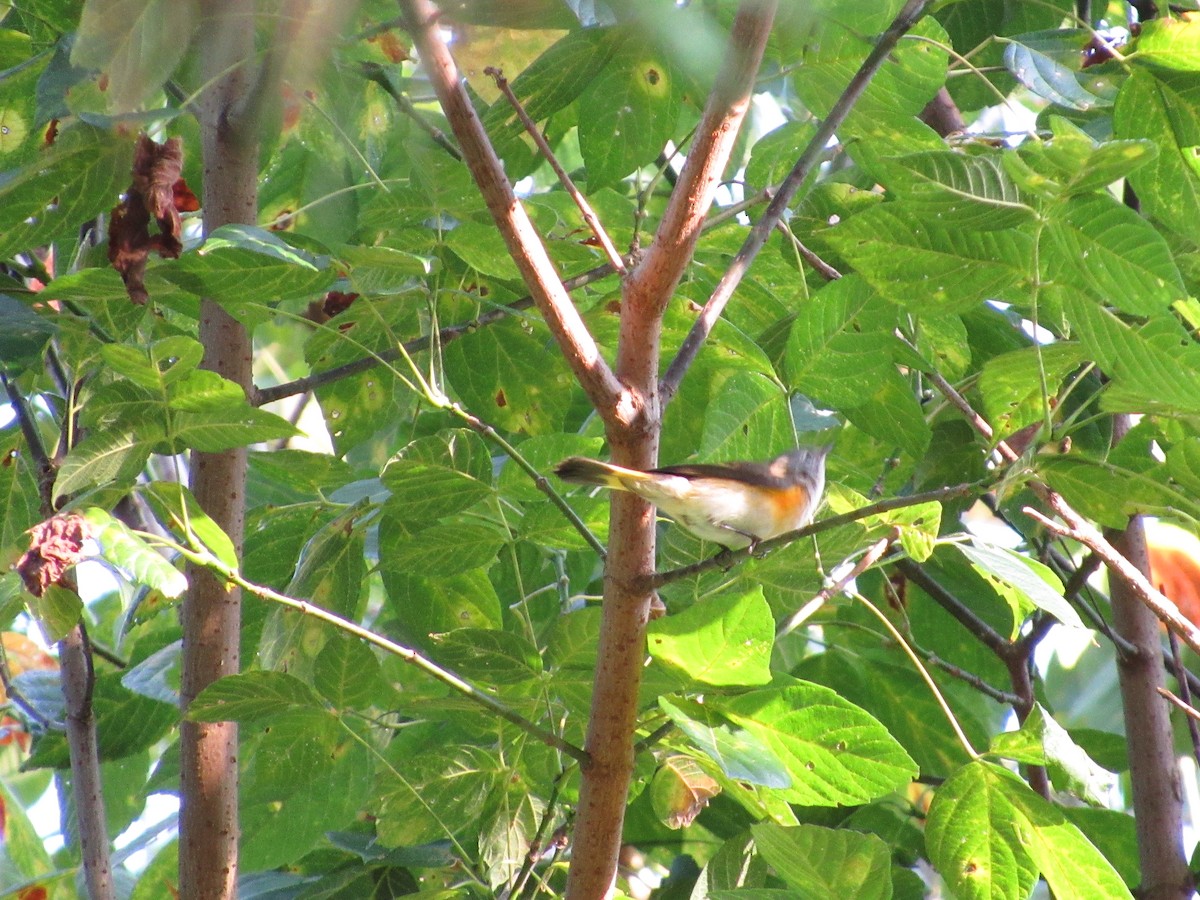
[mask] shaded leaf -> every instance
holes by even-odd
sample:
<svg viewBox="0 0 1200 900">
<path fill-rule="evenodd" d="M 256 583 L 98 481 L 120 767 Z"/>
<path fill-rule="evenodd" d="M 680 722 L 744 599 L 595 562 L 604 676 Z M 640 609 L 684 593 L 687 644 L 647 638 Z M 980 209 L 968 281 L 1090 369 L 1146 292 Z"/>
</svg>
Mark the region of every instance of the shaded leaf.
<svg viewBox="0 0 1200 900">
<path fill-rule="evenodd" d="M 706 774 L 693 759 L 681 755 L 672 755 L 663 760 L 656 772 L 650 786 L 650 799 L 656 814 L 670 829 L 680 829 L 690 825 L 714 796 L 720 792 L 720 787 L 716 781 Z"/>
<path fill-rule="evenodd" d="M 285 714 L 295 709 L 324 710 L 321 699 L 309 686 L 295 677 L 282 672 L 254 671 L 236 675 L 226 676 L 208 686 L 189 704 L 187 715 L 190 720 L 211 722 L 228 721 L 253 722 Z"/>
</svg>

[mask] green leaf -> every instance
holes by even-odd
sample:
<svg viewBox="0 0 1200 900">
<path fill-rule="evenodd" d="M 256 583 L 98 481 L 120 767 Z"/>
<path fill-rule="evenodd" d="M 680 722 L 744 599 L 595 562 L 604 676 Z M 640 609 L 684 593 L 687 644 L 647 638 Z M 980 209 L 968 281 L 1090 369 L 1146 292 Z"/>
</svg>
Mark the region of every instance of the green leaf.
<svg viewBox="0 0 1200 900">
<path fill-rule="evenodd" d="M 179 712 L 176 706 L 147 698 L 131 692 L 121 684 L 122 672 L 97 675 L 93 695 L 100 760 L 105 761 L 122 759 L 147 750 L 165 736 L 178 722 Z M 25 766 L 31 768 L 47 766 L 63 769 L 70 767 L 70 754 L 64 733 L 53 732 L 40 739 Z"/>
<path fill-rule="evenodd" d="M 586 28 L 571 31 L 544 52 L 511 82 L 510 87 L 534 122 L 541 122 L 572 103 L 606 65 L 613 53 L 621 36 L 621 30 L 614 28 Z M 512 166 L 517 163 L 517 171 L 524 174 L 533 168 L 532 155 L 522 142 L 525 130 L 511 104 L 501 96 L 492 105 L 484 116 L 484 128 L 492 138 L 499 154 L 505 159 L 510 176 L 516 175 Z"/>
<path fill-rule="evenodd" d="M 177 534 L 193 536 L 222 563 L 231 569 L 237 569 L 239 564 L 236 550 L 232 541 L 215 521 L 202 509 L 192 493 L 179 483 L 171 481 L 157 481 L 148 484 L 143 492 L 154 508 L 156 514 L 163 523 L 174 529 Z"/>
<path fill-rule="evenodd" d="M 338 250 L 339 261 L 346 266 L 351 285 L 356 292 L 367 295 L 381 295 L 401 293 L 412 290 L 420 284 L 423 278 L 433 273 L 438 268 L 438 259 L 417 255 L 388 247 L 349 245 Z"/>
<path fill-rule="evenodd" d="M 512 257 L 502 236 L 494 225 L 471 222 L 464 222 L 444 234 L 443 243 L 469 267 L 485 275 L 506 280 L 517 280 L 521 278 L 521 273 Z"/>
<path fill-rule="evenodd" d="M 477 331 L 454 342 L 444 350 L 447 377 L 469 410 L 494 426 L 518 433 L 545 434 L 559 430 L 571 401 L 573 382 L 562 358 L 541 329 L 530 335 L 518 322 L 509 320 Z"/>
<path fill-rule="evenodd" d="M 839 408 L 855 405 L 861 401 L 863 385 L 891 367 L 890 335 L 865 333 L 859 319 L 872 301 L 879 302 L 873 289 L 859 276 L 850 275 L 831 283 L 815 294 L 798 312 L 789 334 L 786 357 L 788 377 L 792 388 L 812 396 L 820 397 Z"/>
<path fill-rule="evenodd" d="M 846 701 L 856 704 L 875 717 L 915 760 L 922 774 L 927 776 L 946 775 L 968 760 L 966 751 L 947 721 L 945 714 L 921 677 L 910 665 L 901 665 L 875 659 L 856 657 L 842 650 L 833 650 L 804 658 L 792 671 L 793 676 L 818 683 L 833 690 Z M 969 703 L 955 703 L 963 697 L 955 694 L 953 685 L 943 685 L 942 689 L 952 706 L 959 724 L 973 745 L 985 745 L 990 731 L 973 713 Z"/>
<path fill-rule="evenodd" d="M 587 172 L 589 193 L 615 184 L 637 167 L 651 163 L 675 134 L 675 125 L 679 112 L 678 86 L 669 55 L 660 53 L 637 41 L 632 41 L 619 49 L 582 91 L 579 98 L 579 144 Z"/>
<path fill-rule="evenodd" d="M 1200 415 L 1200 349 L 1174 319 L 1166 316 L 1154 318 L 1141 327 L 1131 327 L 1090 299 L 1069 292 L 1063 296 L 1063 308 L 1072 327 L 1072 335 L 1113 382 L 1103 396 L 1106 409 L 1177 415 Z"/>
<path fill-rule="evenodd" d="M 314 660 L 313 683 L 317 691 L 337 709 L 364 708 L 371 706 L 382 686 L 380 663 L 369 647 L 358 639 L 346 637 L 329 640 Z"/>
<path fill-rule="evenodd" d="M 316 532 L 303 549 L 293 578 L 285 590 L 288 595 L 309 600 L 322 608 L 350 617 L 355 614 L 363 581 L 366 576 L 366 562 L 363 555 L 365 538 L 359 522 L 365 508 L 365 501 L 350 508 Z"/>
<path fill-rule="evenodd" d="M 546 811 L 544 799 L 531 791 L 531 786 L 522 779 L 510 776 L 505 789 L 500 794 L 494 816 L 483 822 L 479 839 L 481 857 L 489 870 L 489 881 L 494 890 L 511 883 L 524 864 L 529 848 L 535 841 L 539 826 L 544 819 Z"/>
<path fill-rule="evenodd" d="M 109 78 L 108 94 L 111 107 L 115 112 L 130 112 L 142 108 L 144 101 L 157 92 L 172 73 L 188 49 L 190 34 L 199 13 L 199 4 L 192 2 L 175 3 L 170 0 L 89 0 L 84 5 L 76 40 L 71 53 L 71 63 L 79 68 L 100 70 Z"/>
<path fill-rule="evenodd" d="M 327 713 L 298 708 L 271 719 L 267 726 L 261 726 L 261 736 L 251 735 L 249 726 L 242 725 L 242 740 L 248 744 L 246 755 L 248 763 L 241 780 L 241 863 L 259 872 L 292 863 L 311 851 L 329 831 L 349 827 L 368 801 L 372 778 L 372 756 L 362 737 Z"/>
<path fill-rule="evenodd" d="M 767 880 L 769 874 L 765 863 L 748 834 L 744 832 L 725 841 L 711 857 L 698 878 L 693 896 L 716 899 L 726 897 L 730 900 L 745 896 L 752 898 L 756 896 L 751 891 L 760 890 Z"/>
<path fill-rule="evenodd" d="M 323 711 L 324 707 L 320 698 L 307 684 L 291 675 L 281 672 L 253 671 L 241 674 L 225 676 L 207 687 L 189 704 L 187 715 L 192 721 L 209 722 L 232 721 L 249 723 L 282 715 L 297 709 Z"/>
<path fill-rule="evenodd" d="M 84 514 L 92 527 L 92 537 L 99 546 L 101 558 L 125 572 L 136 583 L 144 585 L 172 599 L 180 598 L 188 586 L 187 578 L 164 556 L 121 522 L 102 510 L 94 507 L 87 509 Z"/>
<path fill-rule="evenodd" d="M 795 442 L 787 395 L 778 384 L 756 373 L 737 370 L 722 382 L 704 412 L 704 428 L 698 455 L 706 461 L 720 461 L 769 458 L 792 446 Z"/>
<path fill-rule="evenodd" d="M 721 789 L 717 781 L 707 774 L 696 761 L 686 756 L 674 754 L 662 761 L 655 773 L 650 786 L 650 798 L 652 807 L 657 817 L 670 829 L 678 829 L 690 825 L 708 803 Z"/>
<path fill-rule="evenodd" d="M 788 802 L 814 806 L 848 805 L 866 802 L 885 795 L 906 785 L 918 770 L 911 758 L 878 721 L 829 689 L 801 681 L 779 688 L 752 691 L 736 697 L 709 700 L 713 708 L 766 744 L 787 767 L 792 779 L 792 786 L 780 793 Z"/>
<path fill-rule="evenodd" d="M 974 569 L 994 584 L 1013 609 L 1014 622 L 1019 623 L 1029 609 L 1028 604 L 1048 612 L 1064 625 L 1081 628 L 1085 627 L 1078 614 L 1063 597 L 1063 584 L 1052 571 L 1042 563 L 1006 549 L 991 547 L 976 539 L 973 545 L 959 543 L 953 544 L 970 562 Z"/>
<path fill-rule="evenodd" d="M 1098 766 L 1040 704 L 1035 705 L 1019 730 L 999 734 L 992 741 L 991 754 L 1026 764 L 1047 766 L 1057 789 L 1070 791 L 1093 805 L 1104 805 L 1116 785 L 1116 775 Z"/>
<path fill-rule="evenodd" d="M 28 815 L 24 806 L 4 782 L 0 781 L 0 801 L 5 811 L 4 830 L 5 834 L 4 849 L 7 859 L 22 879 L 31 881 L 40 876 L 49 876 L 54 870 L 52 860 Z"/>
<path fill-rule="evenodd" d="M 1089 192 L 1104 188 L 1154 160 L 1158 153 L 1158 145 L 1147 140 L 1115 140 L 1098 143 L 1085 131 L 1061 116 L 1050 116 L 1052 138 L 1049 142 L 1030 140 L 1022 143 L 1017 154 L 1005 153 L 1002 158 L 1005 167 L 1024 188 L 1048 199 L 1058 199 L 1062 196 Z"/>
<path fill-rule="evenodd" d="M 496 758 L 482 748 L 466 747 L 446 748 L 442 753 L 414 757 L 403 766 L 403 771 L 392 766 L 382 772 L 376 788 L 377 830 L 379 842 L 386 847 L 411 846 L 445 838 L 464 828 L 477 826 L 480 809 L 484 809 L 501 768 Z"/>
<path fill-rule="evenodd" d="M 446 633 L 432 635 L 439 660 L 463 676 L 496 684 L 516 684 L 536 678 L 542 672 L 542 661 L 537 649 L 526 639 L 514 633 L 489 629 L 461 628 Z"/>
<path fill-rule="evenodd" d="M 1037 96 L 1054 104 L 1071 110 L 1084 111 L 1111 105 L 1113 99 L 1093 82 L 1089 83 L 1079 69 L 1081 62 L 1080 46 L 1086 44 L 1088 37 L 1086 31 L 1062 29 L 1056 31 L 1025 35 L 1006 44 L 1003 61 L 1011 74 Z"/>
<path fill-rule="evenodd" d="M 1173 15 L 1149 20 L 1141 24 L 1137 35 L 1126 50 L 1126 59 L 1171 69 L 1193 72 L 1200 71 L 1200 21 L 1191 15 L 1176 19 Z"/>
<path fill-rule="evenodd" d="M 990 763 L 975 761 L 961 768 L 939 788 L 930 807 L 926 829 L 926 843 L 932 862 L 957 896 L 965 900 L 1028 896 L 1040 872 L 1056 895 L 1073 896 L 1086 884 L 1088 898 L 1128 898 L 1132 896 L 1112 867 L 1061 810 L 1033 792 L 1016 775 Z"/>
<path fill-rule="evenodd" d="M 0 459 L 4 460 L 0 467 L 0 558 L 14 561 L 28 547 L 29 541 L 26 531 L 41 519 L 37 483 L 30 469 L 27 457 L 15 454 L 5 446 L 0 452 Z"/>
<path fill-rule="evenodd" d="M 36 620 L 43 630 L 47 641 L 56 642 L 60 640 L 78 624 L 84 607 L 79 597 L 75 592 L 56 584 L 50 584 L 41 596 L 26 593 L 25 601 L 29 614 Z"/>
<path fill-rule="evenodd" d="M 134 693 L 177 706 L 180 704 L 179 690 L 181 682 L 182 654 L 182 639 L 171 643 L 147 657 L 122 674 L 122 685 Z"/>
<path fill-rule="evenodd" d="M 431 577 L 454 575 L 494 563 L 501 548 L 505 543 L 505 537 L 494 527 L 472 521 L 453 520 L 434 524 L 415 533 L 407 533 L 402 528 L 381 527 L 380 539 L 381 565 L 384 571 Z M 382 521 L 386 526 L 392 521 L 386 516 Z"/>
<path fill-rule="evenodd" d="M 115 482 L 120 485 L 130 485 L 148 460 L 155 439 L 147 440 L 131 432 L 94 432 L 74 446 L 63 461 L 53 487 L 53 499 L 56 504 L 63 498 L 90 488 Z"/>
<path fill-rule="evenodd" d="M 1026 232 L 1012 228 L 999 231 L 974 231 L 930 221 L 903 201 L 877 205 L 836 225 L 821 234 L 881 294 L 900 305 L 922 313 L 960 313 L 998 295 L 1031 274 L 1028 263 L 1034 258 L 1032 240 Z"/>
<path fill-rule="evenodd" d="M 1053 344 L 1034 346 L 994 356 L 984 364 L 979 381 L 985 416 L 999 434 L 1006 435 L 1043 418 L 1047 403 L 1056 396 L 1065 377 L 1083 362 L 1083 355 L 1078 345 L 1068 342 L 1058 342 Z"/>
<path fill-rule="evenodd" d="M 896 174 L 886 182 L 890 194 L 906 202 L 906 207 L 931 219 L 935 217 L 965 228 L 989 231 L 1019 227 L 1034 220 L 1036 212 L 1005 172 L 1001 154 L 970 156 L 947 150 L 938 152 L 927 151 L 888 159 L 885 166 Z"/>
<path fill-rule="evenodd" d="M 429 635 L 466 627 L 490 629 L 500 628 L 502 623 L 500 601 L 495 589 L 482 569 L 469 570 L 453 576 L 424 578 L 415 576 L 399 568 L 389 567 L 386 552 L 381 561 L 383 580 L 391 612 L 397 619 L 408 639 L 423 646 L 429 646 Z M 386 529 L 381 527 L 381 545 L 387 544 Z"/>
<path fill-rule="evenodd" d="M 768 684 L 771 680 L 770 658 L 774 640 L 774 620 L 760 588 L 742 595 L 728 594 L 696 604 L 680 613 L 652 621 L 647 630 L 647 643 L 651 656 L 658 661 L 682 671 L 697 681 L 715 686 Z"/>
<path fill-rule="evenodd" d="M 848 830 L 838 830 L 812 825 L 785 827 L 770 823 L 752 825 L 750 830 L 757 850 L 787 884 L 806 897 L 824 897 L 851 900 L 889 900 L 892 896 L 890 849 L 879 837 Z"/>
<path fill-rule="evenodd" d="M 416 528 L 465 510 L 492 495 L 492 466 L 487 447 L 480 438 L 464 429 L 443 431 L 435 436 L 420 438 L 404 447 L 385 467 L 382 474 L 382 483 L 393 493 L 385 505 L 386 513 L 397 520 Z"/>
<path fill-rule="evenodd" d="M 914 117 L 945 82 L 945 56 L 934 44 L 948 42 L 946 32 L 930 17 L 922 20 L 912 30 L 913 36 L 930 39 L 902 41 L 889 57 L 889 65 L 882 67 L 855 106 L 847 121 L 852 129 L 886 111 Z M 864 17 L 885 14 L 885 8 L 879 4 L 842 7 L 839 25 L 827 24 L 822 30 L 819 40 L 807 44 L 804 63 L 793 74 L 796 90 L 806 108 L 819 118 L 825 117 L 873 47 L 866 35 L 872 33 L 871 27 L 863 25 Z"/>
<path fill-rule="evenodd" d="M 302 433 L 279 415 L 245 405 L 240 408 L 206 410 L 194 412 L 179 412 L 172 417 L 173 434 L 177 442 L 184 447 L 205 452 L 214 452 L 266 441 L 279 440 L 297 436 Z"/>
<path fill-rule="evenodd" d="M 1186 297 L 1187 293 L 1165 240 L 1150 224 L 1133 210 L 1107 195 L 1089 195 L 1049 207 L 1043 242 L 1038 249 L 1047 280 L 1065 282 L 1084 290 L 1126 312 L 1136 315 L 1151 315 Z"/>
<path fill-rule="evenodd" d="M 4 328 L 0 333 L 0 360 L 4 360 L 9 372 L 16 371 L 20 365 L 29 365 L 39 359 L 47 343 L 56 331 L 53 322 L 42 316 L 37 315 L 24 304 L 9 296 L 0 293 L 0 318 L 4 323 Z"/>
<path fill-rule="evenodd" d="M 94 218 L 117 204 L 120 192 L 129 185 L 132 144 L 98 129 L 78 125 L 67 130 L 36 163 L 9 174 L 0 183 L 0 258 L 7 259 L 20 252 L 77 235 L 79 224 Z"/>
<path fill-rule="evenodd" d="M 1149 164 L 1132 173 L 1130 179 L 1145 213 L 1195 242 L 1200 240 L 1200 175 L 1191 164 L 1192 148 L 1200 144 L 1200 79 L 1193 73 L 1150 72 L 1139 68 L 1123 84 L 1114 110 L 1113 125 L 1115 137 L 1126 139 L 1148 139 L 1160 149 L 1157 157 Z"/>
<path fill-rule="evenodd" d="M 245 225 L 225 225 L 210 234 L 202 247 L 155 269 L 158 274 L 190 293 L 211 298 L 222 304 L 235 318 L 256 322 L 272 314 L 261 303 L 309 297 L 328 290 L 337 277 L 325 258 L 318 258 L 294 249 L 269 231 Z"/>
<path fill-rule="evenodd" d="M 658 705 L 698 749 L 714 760 L 728 778 L 772 788 L 788 788 L 792 780 L 784 764 L 763 741 L 745 729 L 736 725 L 700 702 L 688 699 L 659 697 Z"/>
</svg>

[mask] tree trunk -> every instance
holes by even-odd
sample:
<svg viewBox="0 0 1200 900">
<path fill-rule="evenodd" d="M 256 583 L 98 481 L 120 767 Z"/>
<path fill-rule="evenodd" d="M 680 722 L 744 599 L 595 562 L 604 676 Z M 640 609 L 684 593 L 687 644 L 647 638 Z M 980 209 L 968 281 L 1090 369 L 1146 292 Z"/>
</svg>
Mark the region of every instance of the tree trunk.
<svg viewBox="0 0 1200 900">
<path fill-rule="evenodd" d="M 204 173 L 203 204 L 205 233 L 227 223 L 255 223 L 257 216 L 258 142 L 244 132 L 255 126 L 239 113 L 250 94 L 254 48 L 253 5 L 222 0 L 205 5 L 209 32 L 202 53 L 202 80 L 208 85 L 199 103 Z M 181 727 L 181 800 L 180 895 L 187 900 L 215 900 L 235 897 L 238 866 L 238 736 L 236 723 L 185 723 Z M 201 690 L 222 676 L 238 672 L 242 595 L 208 574 L 193 568 L 182 614 L 184 639 L 181 699 L 184 709 Z M 190 484 L 200 506 L 231 538 L 240 558 L 243 535 L 247 455 L 244 447 L 219 453 L 194 453 Z M 205 366 L 250 391 L 252 346 L 246 330 L 213 301 L 203 300 L 199 336 L 205 348 Z"/>
</svg>

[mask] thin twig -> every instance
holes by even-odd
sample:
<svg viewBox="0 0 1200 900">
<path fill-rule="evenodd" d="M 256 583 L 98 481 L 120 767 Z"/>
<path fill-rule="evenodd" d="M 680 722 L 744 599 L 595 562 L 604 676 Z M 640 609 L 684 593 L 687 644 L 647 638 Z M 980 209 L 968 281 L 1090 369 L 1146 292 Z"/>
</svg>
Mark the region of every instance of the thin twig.
<svg viewBox="0 0 1200 900">
<path fill-rule="evenodd" d="M 257 389 L 253 393 L 252 404 L 258 406 L 315 389 L 369 370 L 379 365 L 399 360 L 403 353 L 414 354 L 428 350 L 433 342 L 430 335 L 424 335 L 406 342 L 399 348 L 370 355 L 343 365 L 311 374 L 283 384 Z M 437 331 L 436 340 L 443 345 L 472 333 L 480 328 L 505 319 L 513 313 L 534 307 L 533 297 L 525 296 L 505 306 L 492 309 L 467 322 L 445 327 Z M 612 266 L 605 264 L 562 282 L 564 287 L 569 291 L 591 284 L 613 274 Z"/>
<path fill-rule="evenodd" d="M 777 630 L 777 638 L 787 635 L 805 622 L 826 602 L 841 592 L 860 575 L 877 562 L 900 537 L 899 527 L 894 527 L 888 535 L 869 547 L 858 562 L 834 582 L 821 590 L 783 623 Z"/>
<path fill-rule="evenodd" d="M 919 587 L 969 631 L 975 637 L 1002 659 L 1008 651 L 1009 643 L 1002 635 L 981 619 L 938 582 L 926 573 L 920 565 L 906 558 L 896 560 L 896 568 Z"/>
<path fill-rule="evenodd" d="M 800 257 L 806 262 L 822 277 L 829 281 L 835 281 L 842 277 L 842 273 L 828 263 L 815 252 L 805 245 L 795 234 L 787 223 L 781 220 L 776 223 L 776 228 L 789 240 Z"/>
<path fill-rule="evenodd" d="M 666 372 L 660 385 L 660 401 L 664 409 L 676 393 L 684 376 L 746 272 L 819 158 L 825 151 L 826 146 L 901 38 L 920 18 L 930 0 L 908 0 L 868 55 L 816 131 L 804 151 L 782 183 L 763 215 L 754 226 L 710 297 Z"/>
<path fill-rule="evenodd" d="M 1195 711 L 1193 704 L 1191 691 L 1186 669 L 1183 662 L 1178 640 L 1174 632 L 1168 631 L 1168 635 L 1173 665 L 1182 703 L 1191 711 L 1188 715 L 1187 722 L 1194 758 L 1200 767 L 1200 716 Z"/>
<path fill-rule="evenodd" d="M 402 112 L 410 118 L 440 147 L 455 160 L 462 161 L 462 155 L 458 148 L 446 134 L 427 120 L 406 95 L 396 89 L 391 82 L 382 66 L 376 63 L 364 62 L 361 66 L 361 70 L 366 78 L 378 84 L 396 103 Z"/>
<path fill-rule="evenodd" d="M 206 568 L 262 599 L 290 608 L 329 624 L 351 635 L 374 645 L 400 658 L 546 744 L 582 763 L 588 762 L 588 754 L 582 749 L 524 717 L 500 701 L 410 648 L 395 642 L 337 614 L 304 600 L 291 597 L 247 580 L 236 570 L 229 567 L 205 550 L 196 551 L 171 542 L 171 547 L 193 563 Z M 154 535 L 141 535 L 151 543 L 164 541 Z"/>
<path fill-rule="evenodd" d="M 514 878 L 508 894 L 509 897 L 520 897 L 543 851 L 543 840 L 550 823 L 553 819 L 562 783 L 568 773 L 574 770 L 574 764 L 562 769 L 552 783 L 546 805 L 536 830 L 529 840 L 529 846 L 520 869 Z"/>
<path fill-rule="evenodd" d="M 463 408 L 457 402 L 448 406 L 452 412 L 485 438 L 495 443 L 508 455 L 511 460 L 529 476 L 538 490 L 545 494 L 602 560 L 606 558 L 607 551 L 604 545 L 591 531 L 574 510 L 554 488 L 547 478 L 528 462 L 518 450 L 497 432 L 494 427 Z"/>
<path fill-rule="evenodd" d="M 47 730 L 63 731 L 65 727 L 64 723 L 54 721 L 43 715 L 32 702 L 25 698 L 23 694 L 15 685 L 8 662 L 6 649 L 0 640 L 0 682 L 3 686 L 6 697 L 31 720 Z"/>
<path fill-rule="evenodd" d="M 1161 686 L 1157 688 L 1158 693 L 1180 709 L 1186 714 L 1191 722 L 1200 721 L 1200 712 L 1194 707 L 1177 696 L 1168 689 Z"/>
<path fill-rule="evenodd" d="M 961 726 L 937 684 L 912 648 L 892 622 L 873 603 L 859 592 L 854 596 L 876 617 L 908 657 L 927 686 L 945 716 L 952 730 L 969 757 L 978 760 L 979 754 L 974 748 Z"/>
<path fill-rule="evenodd" d="M 734 17 L 721 65 L 685 158 L 657 226 L 653 240 L 627 282 L 623 302 L 661 316 L 693 254 L 755 90 L 756 82 L 778 4 L 777 0 L 742 0 Z"/>
<path fill-rule="evenodd" d="M 484 74 L 491 76 L 499 89 L 513 108 L 524 127 L 559 179 L 568 194 L 576 204 L 584 220 L 596 238 L 614 270 L 623 276 L 626 272 L 624 261 L 608 235 L 598 217 L 556 157 L 541 131 L 526 111 L 512 90 L 508 81 L 499 68 L 489 66 L 484 69 Z"/>
<path fill-rule="evenodd" d="M 1102 559 L 1112 573 L 1123 580 L 1137 597 L 1170 629 L 1175 632 L 1195 651 L 1200 653 L 1200 630 L 1181 614 L 1175 604 L 1153 586 L 1141 571 L 1113 547 L 1098 530 L 1072 509 L 1056 492 L 1044 488 L 1045 499 L 1063 522 L 1051 519 L 1032 507 L 1024 507 L 1023 512 L 1052 532 L 1076 541 L 1086 546 Z"/>
<path fill-rule="evenodd" d="M 728 569 L 737 563 L 752 556 L 760 556 L 801 539 L 813 535 L 881 513 L 929 502 L 934 502 L 970 495 L 983 488 L 987 482 L 980 481 L 961 484 L 906 496 L 886 499 L 846 513 L 826 518 L 796 530 L 740 550 L 724 550 L 710 557 L 693 564 L 655 574 L 651 580 L 651 588 L 656 589 L 681 579 L 694 576 L 716 568 Z"/>
<path fill-rule="evenodd" d="M 438 12 L 430 0 L 400 0 L 408 28 L 417 47 L 423 67 L 456 136 L 464 158 L 510 254 L 567 363 L 601 419 L 608 424 L 622 424 L 639 417 L 641 399 L 633 397 L 612 370 L 568 294 L 539 235 L 508 180 L 503 167 L 464 88 L 459 71 L 439 29 Z"/>
<path fill-rule="evenodd" d="M 31 409 L 15 381 L 11 380 L 5 371 L 0 368 L 0 380 L 3 384 L 34 464 L 42 506 L 42 515 L 47 518 L 54 513 L 51 501 L 53 483 L 56 471 L 40 435 Z"/>
<path fill-rule="evenodd" d="M 947 661 L 933 653 L 913 644 L 914 650 L 922 655 L 927 663 L 939 669 L 971 686 L 975 690 L 996 701 L 1013 707 L 1020 702 L 1018 697 L 1013 693 L 999 689 L 987 682 L 980 676 Z"/>
</svg>

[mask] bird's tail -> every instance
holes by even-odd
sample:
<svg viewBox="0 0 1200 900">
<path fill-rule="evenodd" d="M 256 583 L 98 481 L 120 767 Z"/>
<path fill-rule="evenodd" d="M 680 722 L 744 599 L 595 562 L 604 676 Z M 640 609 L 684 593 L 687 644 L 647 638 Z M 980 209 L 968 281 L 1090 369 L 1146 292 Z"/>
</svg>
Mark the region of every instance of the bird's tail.
<svg viewBox="0 0 1200 900">
<path fill-rule="evenodd" d="M 581 457 L 572 457 L 562 461 L 555 469 L 557 476 L 567 482 L 600 486 L 615 490 L 634 491 L 633 485 L 643 481 L 652 480 L 652 476 L 640 471 L 625 468 L 595 460 Z"/>
</svg>

